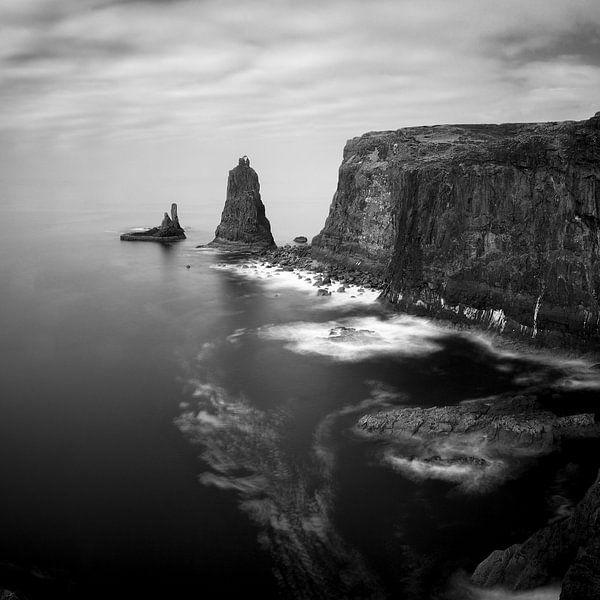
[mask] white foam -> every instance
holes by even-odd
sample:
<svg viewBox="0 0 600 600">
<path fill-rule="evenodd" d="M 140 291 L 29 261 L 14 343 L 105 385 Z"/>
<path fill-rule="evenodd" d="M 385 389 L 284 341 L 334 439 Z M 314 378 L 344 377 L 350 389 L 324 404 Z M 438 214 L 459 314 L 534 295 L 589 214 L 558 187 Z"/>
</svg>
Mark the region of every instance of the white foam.
<svg viewBox="0 0 600 600">
<path fill-rule="evenodd" d="M 258 329 L 258 335 L 265 339 L 283 341 L 286 348 L 299 354 L 314 354 L 328 357 L 335 360 L 348 362 L 359 361 L 378 356 L 424 356 L 437 351 L 440 347 L 436 340 L 446 333 L 424 319 L 403 315 L 395 315 L 388 318 L 381 318 L 370 316 L 346 318 L 335 321 L 320 322 L 294 322 L 281 325 L 269 325 Z M 330 336 L 330 331 L 337 327 L 346 327 L 356 329 L 359 334 L 346 337 Z M 361 334 L 359 330 L 365 330 L 370 333 Z"/>
<path fill-rule="evenodd" d="M 329 516 L 333 494 L 332 482 L 327 464 L 318 460 L 308 472 L 298 467 L 295 454 L 287 451 L 281 440 L 286 434 L 290 423 L 276 410 L 260 410 L 238 394 L 230 394 L 226 389 L 207 380 L 192 379 L 187 382 L 193 390 L 190 402 L 196 408 L 183 412 L 176 420 L 176 424 L 191 442 L 201 445 L 203 463 L 211 469 L 199 475 L 199 481 L 205 485 L 233 491 L 237 494 L 240 508 L 259 526 L 259 542 L 273 556 L 273 566 L 288 598 L 306 598 L 306 582 L 317 587 L 324 597 L 356 597 L 355 590 L 367 585 L 373 592 L 372 598 L 380 597 L 376 580 L 358 552 L 341 538 Z M 326 434 L 319 443 L 327 445 Z"/>
<path fill-rule="evenodd" d="M 388 464 L 409 478 L 417 480 L 436 479 L 458 484 L 463 491 L 474 492 L 487 491 L 492 486 L 502 481 L 506 477 L 507 466 L 504 461 L 497 459 L 488 459 L 485 465 L 464 463 L 442 464 L 415 457 L 408 459 L 402 456 L 398 456 L 388 450 L 384 459 Z"/>
<path fill-rule="evenodd" d="M 587 370 L 582 369 L 565 377 L 559 381 L 556 387 L 569 391 L 570 390 L 600 390 L 600 372 Z"/>
<path fill-rule="evenodd" d="M 501 588 L 494 588 L 488 589 L 478 588 L 474 586 L 468 586 L 469 592 L 471 593 L 470 597 L 474 600 L 559 600 L 561 588 L 556 586 L 551 586 L 525 591 L 511 591 Z"/>
<path fill-rule="evenodd" d="M 408 444 L 391 444 L 383 453 L 383 462 L 410 478 L 418 480 L 429 479 L 437 479 L 459 484 L 463 491 L 478 492 L 488 489 L 509 477 L 510 467 L 516 467 L 515 458 L 503 456 L 490 450 L 486 441 L 478 436 L 460 436 L 424 443 L 414 439 Z M 480 463 L 458 462 L 442 462 L 456 458 L 465 458 L 470 457 L 484 461 Z M 441 461 L 425 460 L 433 456 L 441 457 Z"/>
<path fill-rule="evenodd" d="M 600 370 L 594 366 L 592 361 L 584 358 L 570 358 L 553 354 L 548 351 L 534 350 L 521 351 L 504 347 L 496 343 L 493 337 L 485 333 L 479 332 L 468 332 L 463 335 L 483 346 L 488 351 L 503 359 L 516 360 L 526 360 L 534 365 L 552 368 L 564 372 L 564 376 L 552 384 L 555 388 L 568 391 L 573 390 L 600 390 Z M 540 384 L 547 380 L 547 374 L 542 372 L 525 374 L 520 373 L 515 376 L 514 383 L 525 386 Z M 507 365 L 498 365 L 497 370 L 507 371 L 511 368 Z"/>
<path fill-rule="evenodd" d="M 373 288 L 366 288 L 334 280 L 330 284 L 317 287 L 313 283 L 324 277 L 324 273 L 298 269 L 287 271 L 265 262 L 252 260 L 247 262 L 234 264 L 220 263 L 211 266 L 210 268 L 231 272 L 248 279 L 259 280 L 268 289 L 272 292 L 276 290 L 281 292 L 287 289 L 302 292 L 307 295 L 313 296 L 319 300 L 318 307 L 341 307 L 360 304 L 367 305 L 375 303 L 381 291 Z M 317 289 L 326 289 L 332 295 L 324 296 L 317 296 Z M 342 292 L 336 291 L 343 286 L 346 290 Z"/>
</svg>

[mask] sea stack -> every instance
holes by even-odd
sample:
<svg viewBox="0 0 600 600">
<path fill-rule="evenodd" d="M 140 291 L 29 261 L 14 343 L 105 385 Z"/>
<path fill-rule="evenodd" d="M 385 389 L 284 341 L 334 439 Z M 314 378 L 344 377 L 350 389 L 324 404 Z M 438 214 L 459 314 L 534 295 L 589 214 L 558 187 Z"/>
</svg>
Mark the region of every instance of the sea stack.
<svg viewBox="0 0 600 600">
<path fill-rule="evenodd" d="M 119 237 L 123 241 L 148 241 L 164 243 L 186 239 L 184 230 L 180 225 L 177 212 L 177 203 L 171 204 L 171 217 L 165 212 L 160 226 L 141 232 L 136 232 L 123 234 Z"/>
<path fill-rule="evenodd" d="M 209 245 L 214 246 L 220 246 L 241 247 L 253 249 L 266 248 L 275 246 L 269 222 L 265 214 L 265 207 L 261 200 L 259 179 L 257 174 L 250 166 L 250 162 L 248 156 L 244 156 L 239 159 L 238 165 L 229 172 L 225 205 L 222 214 L 221 221 L 215 232 L 215 238 Z"/>
</svg>

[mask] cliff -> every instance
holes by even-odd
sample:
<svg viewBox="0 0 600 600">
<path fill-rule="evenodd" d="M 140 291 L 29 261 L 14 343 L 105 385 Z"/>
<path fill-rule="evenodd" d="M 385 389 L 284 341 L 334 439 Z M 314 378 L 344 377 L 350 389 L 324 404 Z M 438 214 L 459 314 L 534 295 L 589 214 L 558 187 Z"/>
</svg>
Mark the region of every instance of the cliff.
<svg viewBox="0 0 600 600">
<path fill-rule="evenodd" d="M 220 223 L 215 232 L 215 239 L 208 245 L 215 246 L 236 246 L 241 247 L 264 248 L 275 246 L 271 231 L 270 225 L 265 213 L 265 207 L 261 200 L 258 174 L 251 168 L 249 158 L 245 156 L 239 159 L 238 166 L 231 170 L 228 178 L 226 199 Z"/>
<path fill-rule="evenodd" d="M 483 586 L 500 586 L 514 590 L 523 590 L 532 589 L 548 583 L 558 576 L 563 577 L 560 600 L 585 600 L 600 597 L 600 473 L 598 478 L 575 509 L 572 515 L 562 521 L 556 522 L 536 532 L 522 544 L 516 544 L 504 550 L 497 550 L 478 566 L 472 577 L 473 583 Z"/>
<path fill-rule="evenodd" d="M 594 118 L 579 122 L 488 125 L 443 125 L 370 133 L 347 141 L 337 187 L 325 226 L 313 241 L 314 256 L 328 261 L 351 263 L 386 276 L 385 298 L 403 308 L 454 318 L 474 319 L 504 331 L 535 338 L 599 340 L 600 314 L 598 299 L 600 289 L 600 112 Z"/>
</svg>

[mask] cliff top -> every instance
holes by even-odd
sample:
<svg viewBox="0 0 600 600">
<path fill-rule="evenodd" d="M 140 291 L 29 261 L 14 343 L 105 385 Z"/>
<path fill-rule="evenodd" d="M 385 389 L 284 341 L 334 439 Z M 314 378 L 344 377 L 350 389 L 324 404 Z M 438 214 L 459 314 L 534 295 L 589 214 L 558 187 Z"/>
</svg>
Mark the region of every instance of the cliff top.
<svg viewBox="0 0 600 600">
<path fill-rule="evenodd" d="M 421 166 L 442 160 L 475 161 L 492 161 L 503 162 L 507 151 L 511 154 L 523 152 L 530 160 L 532 155 L 549 151 L 573 151 L 576 146 L 579 152 L 589 146 L 581 139 L 590 136 L 594 138 L 594 146 L 597 150 L 600 131 L 600 111 L 588 120 L 555 122 L 487 124 L 459 124 L 407 127 L 396 130 L 374 131 L 348 140 L 344 152 L 344 161 L 351 161 L 353 156 L 364 158 L 367 154 L 372 161 L 403 162 L 414 162 Z M 596 150 L 591 158 L 595 160 L 599 158 Z"/>
</svg>

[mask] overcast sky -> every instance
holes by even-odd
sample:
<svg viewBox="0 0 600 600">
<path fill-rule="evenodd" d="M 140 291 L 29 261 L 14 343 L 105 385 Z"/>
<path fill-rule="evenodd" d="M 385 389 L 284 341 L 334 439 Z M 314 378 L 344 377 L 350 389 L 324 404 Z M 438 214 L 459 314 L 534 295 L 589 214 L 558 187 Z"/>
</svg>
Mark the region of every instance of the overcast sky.
<svg viewBox="0 0 600 600">
<path fill-rule="evenodd" d="M 260 176 L 267 213 L 276 228 L 291 220 L 315 233 L 309 212 L 320 224 L 331 201 L 344 141 L 366 131 L 434 123 L 536 121 L 587 118 L 600 109 L 600 2 L 596 0 L 245 0 L 0 0 L 0 176 L 4 185 L 3 202 L 18 182 L 42 180 L 56 202 L 62 186 L 79 184 L 78 193 L 94 182 L 94 194 L 80 196 L 85 203 L 106 197 L 118 205 L 145 202 L 153 207 L 180 200 L 182 217 L 187 207 L 202 205 L 207 219 L 218 219 L 224 198 L 227 171 L 246 152 Z"/>
</svg>

